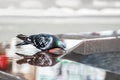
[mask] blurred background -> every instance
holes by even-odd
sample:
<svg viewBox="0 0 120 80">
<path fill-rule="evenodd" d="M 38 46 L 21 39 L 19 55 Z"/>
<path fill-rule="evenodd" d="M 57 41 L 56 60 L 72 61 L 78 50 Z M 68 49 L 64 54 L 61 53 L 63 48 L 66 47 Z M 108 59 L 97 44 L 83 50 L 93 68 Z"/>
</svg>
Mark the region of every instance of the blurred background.
<svg viewBox="0 0 120 80">
<path fill-rule="evenodd" d="M 120 29 L 120 0 L 0 0 L 0 49 L 0 53 L 2 56 L 4 55 L 8 57 L 15 57 L 17 55 L 13 54 L 17 51 L 21 52 L 22 53 L 27 53 L 34 54 L 36 50 L 31 46 L 20 47 L 23 49 L 21 50 L 16 50 L 18 49 L 14 46 L 18 41 L 15 37 L 17 36 L 16 35 L 21 33 L 26 35 L 42 33 L 61 34 L 74 33 L 78 34 L 82 32 L 95 32 L 109 30 L 116 30 Z M 6 63 L 1 62 L 2 65 L 1 70 L 21 77 L 22 75 L 22 79 L 29 80 L 104 80 L 105 76 L 105 74 L 104 70 L 98 69 L 78 63 L 73 62 L 69 61 L 65 62 L 64 61 L 54 67 L 50 67 L 44 68 L 32 66 L 27 64 L 23 65 L 20 65 L 16 64 L 15 60 L 10 59 L 8 58 Z M 72 42 L 68 40 L 67 44 L 69 49 L 69 46 L 73 46 L 79 42 L 80 41 L 73 41 L 73 44 L 69 44 Z"/>
<path fill-rule="evenodd" d="M 120 22 L 120 1 L 118 0 L 0 0 L 0 38 L 1 36 L 0 41 L 7 41 L 11 38 L 16 36 L 16 34 L 21 33 L 27 34 L 40 33 L 76 33 L 88 31 L 94 31 L 109 30 L 113 29 L 115 30 L 120 28 L 119 26 Z"/>
</svg>

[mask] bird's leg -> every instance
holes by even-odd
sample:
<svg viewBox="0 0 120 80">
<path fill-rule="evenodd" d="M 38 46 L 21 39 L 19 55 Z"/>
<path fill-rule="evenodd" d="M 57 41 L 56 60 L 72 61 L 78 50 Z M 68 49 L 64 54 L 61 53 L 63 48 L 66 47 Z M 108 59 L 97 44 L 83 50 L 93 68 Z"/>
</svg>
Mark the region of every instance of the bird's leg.
<svg viewBox="0 0 120 80">
<path fill-rule="evenodd" d="M 50 53 L 56 56 L 57 57 L 65 53 L 65 51 L 59 48 L 55 48 L 51 49 L 47 52 Z"/>
</svg>

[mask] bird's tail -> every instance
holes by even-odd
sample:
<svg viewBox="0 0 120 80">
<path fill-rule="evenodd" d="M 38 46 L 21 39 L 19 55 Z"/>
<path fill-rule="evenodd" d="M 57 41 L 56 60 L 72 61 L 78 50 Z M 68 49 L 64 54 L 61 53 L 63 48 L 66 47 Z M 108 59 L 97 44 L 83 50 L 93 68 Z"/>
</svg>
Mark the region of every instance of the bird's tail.
<svg viewBox="0 0 120 80">
<path fill-rule="evenodd" d="M 18 34 L 16 37 L 20 39 L 25 41 L 28 40 L 28 36 L 22 34 Z"/>
</svg>

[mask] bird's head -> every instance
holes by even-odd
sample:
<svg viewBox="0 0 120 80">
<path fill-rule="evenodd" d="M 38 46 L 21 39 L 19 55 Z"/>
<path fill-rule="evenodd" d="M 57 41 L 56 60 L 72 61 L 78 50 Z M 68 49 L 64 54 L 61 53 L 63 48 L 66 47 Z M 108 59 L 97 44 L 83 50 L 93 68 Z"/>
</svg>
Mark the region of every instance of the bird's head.
<svg viewBox="0 0 120 80">
<path fill-rule="evenodd" d="M 66 46 L 66 45 L 63 41 L 59 40 L 57 42 L 57 46 L 63 50 L 65 50 Z"/>
<path fill-rule="evenodd" d="M 28 36 L 22 34 L 18 34 L 16 37 L 24 41 L 15 45 L 17 46 L 26 45 L 28 44 L 31 44 L 33 42 L 30 41 Z"/>
</svg>

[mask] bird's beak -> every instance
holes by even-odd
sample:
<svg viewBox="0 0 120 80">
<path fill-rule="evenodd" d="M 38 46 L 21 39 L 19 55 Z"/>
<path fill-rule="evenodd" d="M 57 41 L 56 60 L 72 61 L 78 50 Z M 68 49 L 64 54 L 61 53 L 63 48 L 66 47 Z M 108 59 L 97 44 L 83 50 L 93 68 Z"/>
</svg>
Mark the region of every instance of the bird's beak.
<svg viewBox="0 0 120 80">
<path fill-rule="evenodd" d="M 62 42 L 61 41 L 60 48 L 65 51 L 66 51 L 65 48 L 66 48 L 66 44 Z"/>
<path fill-rule="evenodd" d="M 66 49 L 64 48 L 61 49 L 65 52 L 66 52 Z"/>
</svg>

